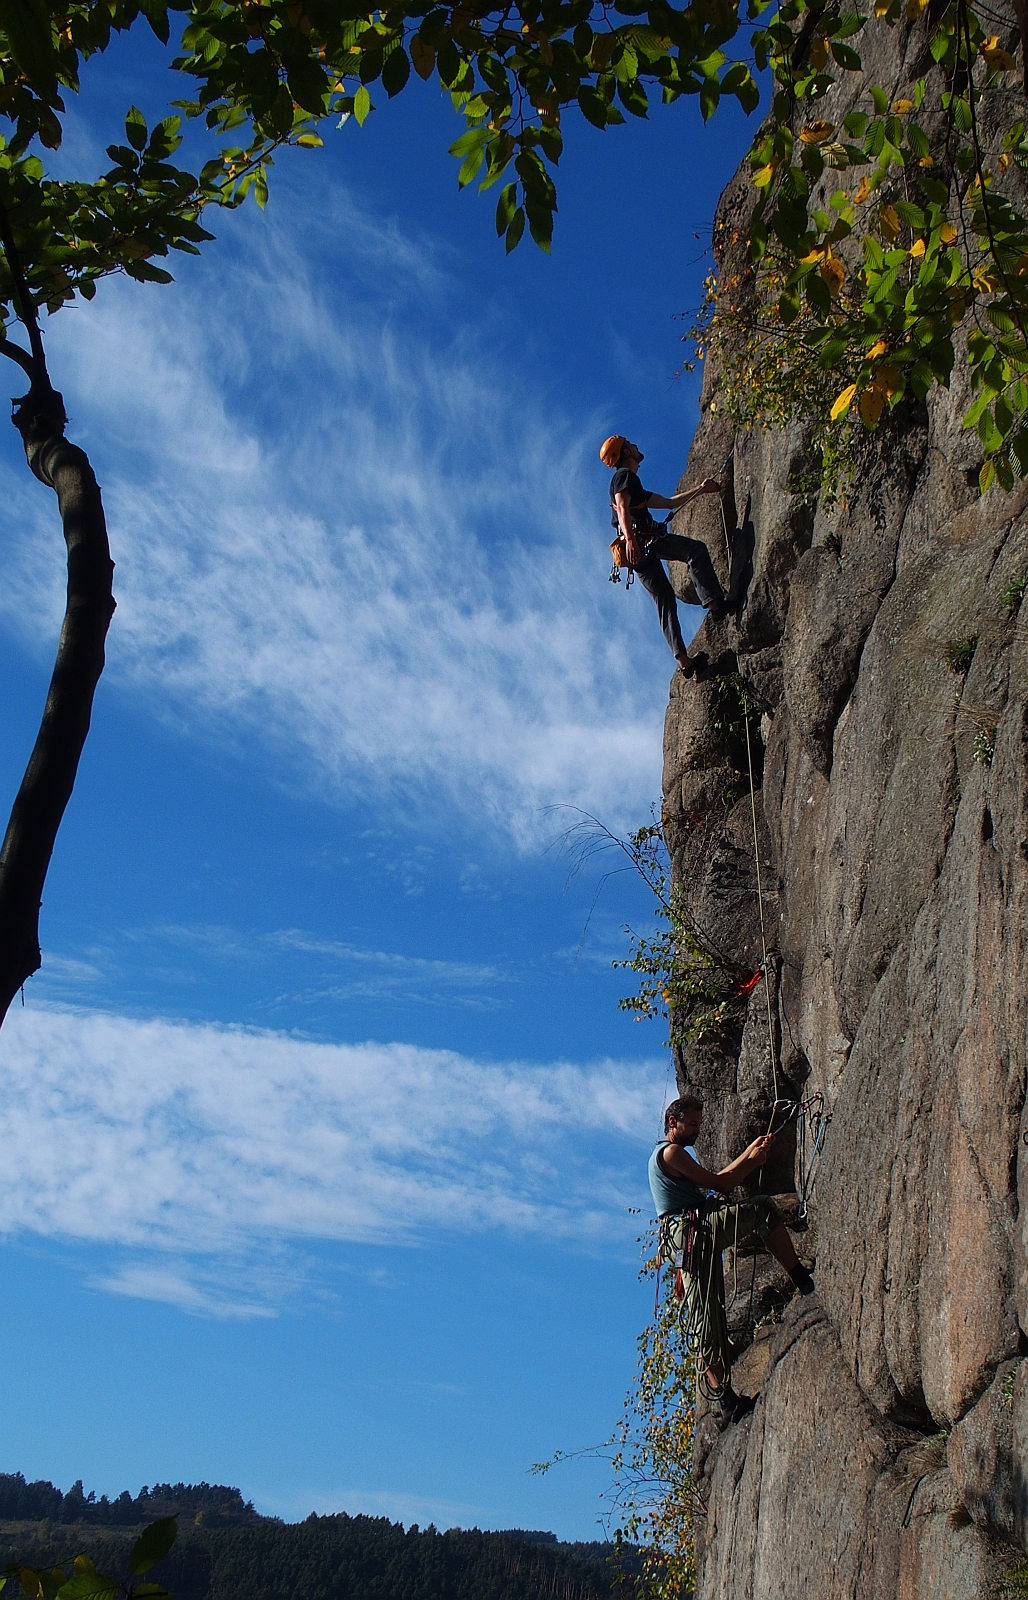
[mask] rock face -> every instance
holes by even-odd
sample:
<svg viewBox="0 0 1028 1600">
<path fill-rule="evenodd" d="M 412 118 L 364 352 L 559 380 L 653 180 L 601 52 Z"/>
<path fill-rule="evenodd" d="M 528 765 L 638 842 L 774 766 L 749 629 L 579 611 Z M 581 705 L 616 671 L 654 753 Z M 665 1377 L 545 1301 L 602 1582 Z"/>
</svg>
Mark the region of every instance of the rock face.
<svg viewBox="0 0 1028 1600">
<path fill-rule="evenodd" d="M 685 485 L 720 470 L 729 452 L 736 507 L 752 541 L 751 569 L 737 615 L 699 636 L 711 664 L 702 680 L 673 681 L 665 736 L 665 826 L 690 916 L 734 961 L 768 968 L 735 1027 L 678 1051 L 678 1081 L 706 1098 L 701 1153 L 719 1164 L 769 1125 L 775 1100 L 803 1099 L 831 1114 L 799 1254 L 817 1257 L 817 1296 L 784 1305 L 783 1280 L 765 1259 L 740 1259 L 739 1326 L 748 1321 L 749 1273 L 757 1307 L 773 1316 L 735 1370 L 738 1388 L 761 1396 L 753 1415 L 720 1436 L 700 1418 L 696 1466 L 707 1515 L 697 1518 L 698 1600 L 994 1600 L 1004 1573 L 1028 1544 L 1028 1326 L 1026 1047 L 1028 1043 L 1028 605 L 1019 595 L 1028 571 L 1028 487 L 977 494 L 978 438 L 960 427 L 969 396 L 960 383 L 896 414 L 864 442 L 847 503 L 827 512 L 796 491 L 807 454 L 802 433 L 730 435 L 712 362 Z M 787 1197 L 803 1184 L 808 1153 L 794 1152 L 791 1123 L 764 1186 Z M 684 514 L 727 576 L 727 534 L 713 499 Z M 721 201 L 721 238 L 744 217 L 751 190 L 739 177 Z M 734 674 L 760 699 L 747 758 Z M 959 673 L 947 665 L 947 643 L 968 640 Z M 899 60 L 916 54 L 918 40 L 897 30 Z M 765 945 L 758 916 L 756 861 L 760 863 Z"/>
</svg>

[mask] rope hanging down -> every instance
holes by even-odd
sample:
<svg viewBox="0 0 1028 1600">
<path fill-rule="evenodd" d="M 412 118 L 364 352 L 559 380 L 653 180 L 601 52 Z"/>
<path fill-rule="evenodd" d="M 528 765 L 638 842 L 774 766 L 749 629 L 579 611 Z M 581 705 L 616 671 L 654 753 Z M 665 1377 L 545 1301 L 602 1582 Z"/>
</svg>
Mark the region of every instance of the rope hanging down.
<svg viewBox="0 0 1028 1600">
<path fill-rule="evenodd" d="M 776 1106 L 779 1102 L 779 1086 L 777 1056 L 769 979 L 768 956 L 761 875 L 759 839 L 755 795 L 755 784 L 748 710 L 744 700 L 743 710 L 749 781 L 749 793 L 757 888 L 757 897 L 762 955 L 762 969 L 764 976 L 769 1050 Z M 723 529 L 728 557 L 731 564 L 732 551 L 722 496 L 719 502 Z M 732 458 L 731 453 L 726 461 L 722 477 L 727 470 Z"/>
</svg>

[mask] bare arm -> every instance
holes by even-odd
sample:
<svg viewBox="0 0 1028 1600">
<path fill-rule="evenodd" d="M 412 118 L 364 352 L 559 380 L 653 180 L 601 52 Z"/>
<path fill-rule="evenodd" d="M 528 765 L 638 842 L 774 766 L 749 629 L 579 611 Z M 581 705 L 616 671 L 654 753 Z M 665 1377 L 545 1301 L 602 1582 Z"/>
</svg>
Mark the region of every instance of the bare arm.
<svg viewBox="0 0 1028 1600">
<path fill-rule="evenodd" d="M 701 1187 L 715 1190 L 722 1194 L 727 1194 L 751 1173 L 764 1165 L 769 1158 L 774 1141 L 774 1136 L 766 1135 L 758 1138 L 738 1157 L 717 1173 L 706 1170 L 680 1146 L 671 1144 L 665 1146 L 662 1152 L 664 1165 L 671 1172 L 687 1178 Z"/>
<path fill-rule="evenodd" d="M 708 478 L 699 485 L 669 498 L 654 493 L 650 494 L 646 503 L 649 508 L 658 509 L 678 510 L 701 495 L 721 492 L 721 484 L 716 480 Z"/>
</svg>

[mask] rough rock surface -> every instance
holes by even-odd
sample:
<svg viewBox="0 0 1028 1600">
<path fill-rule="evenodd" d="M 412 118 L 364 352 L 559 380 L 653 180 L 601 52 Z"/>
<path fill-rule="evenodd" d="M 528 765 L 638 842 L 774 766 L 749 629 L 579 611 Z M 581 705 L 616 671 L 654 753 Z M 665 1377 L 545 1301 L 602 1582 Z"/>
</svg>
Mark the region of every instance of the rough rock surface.
<svg viewBox="0 0 1028 1600">
<path fill-rule="evenodd" d="M 924 407 L 903 406 L 865 443 L 848 503 L 826 512 L 796 489 L 807 454 L 802 433 L 730 435 L 712 362 L 685 485 L 720 470 L 729 454 L 738 519 L 753 548 L 738 614 L 699 636 L 710 665 L 701 681 L 673 680 L 666 722 L 664 800 L 667 836 L 694 921 L 736 962 L 759 965 L 763 955 L 756 889 L 760 862 L 768 972 L 732 1028 L 679 1050 L 678 1083 L 700 1089 L 707 1107 L 700 1154 L 727 1158 L 768 1125 L 775 1099 L 813 1100 L 832 1116 L 809 1205 L 814 1230 L 796 1240 L 802 1256 L 817 1256 L 818 1295 L 774 1311 L 788 1285 L 767 1260 L 739 1259 L 743 1313 L 755 1273 L 754 1304 L 767 1323 L 735 1369 L 739 1389 L 760 1395 L 754 1414 L 719 1437 L 702 1416 L 697 1428 L 699 1600 L 994 1600 L 1004 1573 L 1028 1540 L 1028 1285 L 1026 1053 L 1028 1042 L 1028 609 L 1008 589 L 1028 574 L 1028 487 L 977 494 L 978 440 L 960 424 L 969 397 L 959 378 Z M 726 581 L 729 531 L 711 499 L 682 515 L 691 532 L 706 538 Z M 726 701 L 735 672 L 751 686 L 764 711 L 746 754 L 743 722 Z M 788 1198 L 807 1175 L 789 1134 L 765 1187 Z M 744 217 L 750 194 L 744 175 L 725 191 L 718 222 L 724 240 Z M 948 669 L 947 642 L 977 635 L 966 671 Z M 893 49 L 910 60 L 920 44 L 898 29 Z M 756 861 L 750 799 L 750 756 L 756 805 Z"/>
</svg>

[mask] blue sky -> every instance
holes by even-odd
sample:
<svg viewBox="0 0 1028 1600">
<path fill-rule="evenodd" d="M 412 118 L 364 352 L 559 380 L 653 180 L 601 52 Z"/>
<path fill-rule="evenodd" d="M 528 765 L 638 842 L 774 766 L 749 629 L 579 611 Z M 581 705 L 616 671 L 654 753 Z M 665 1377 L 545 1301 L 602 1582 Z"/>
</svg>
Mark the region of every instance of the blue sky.
<svg viewBox="0 0 1028 1600">
<path fill-rule="evenodd" d="M 460 129 L 446 101 L 421 83 L 369 119 L 279 163 L 268 209 L 217 219 L 218 242 L 163 290 L 117 281 L 47 326 L 52 373 L 105 491 L 119 598 L 91 736 L 51 868 L 42 915 L 43 966 L 3 1029 L 6 1179 L 0 1201 L 5 1299 L 0 1467 L 112 1493 L 165 1479 L 229 1481 L 282 1517 L 344 1508 L 437 1525 L 550 1527 L 563 1538 L 595 1537 L 608 1472 L 589 1459 L 534 1478 L 531 1462 L 602 1440 L 615 1425 L 651 1292 L 636 1279 L 646 1160 L 669 1082 L 660 1036 L 617 1013 L 624 921 L 644 924 L 652 910 L 627 876 L 609 883 L 587 927 L 596 874 L 570 882 L 556 840 L 579 806 L 621 829 L 641 824 L 659 793 L 662 725 L 671 661 L 646 594 L 609 586 L 602 436 L 620 430 L 643 442 L 649 487 L 674 489 L 696 419 L 697 378 L 678 379 L 680 315 L 699 303 L 712 208 L 753 130 L 730 106 L 705 130 L 691 101 L 609 134 L 569 125 L 553 257 L 524 245 L 508 260 L 493 236 L 491 199 L 459 194 L 446 146 Z M 30 478 L 14 430 L 0 436 L 6 579 L 0 599 L 0 779 L 12 798 L 38 725 L 63 599 L 62 546 L 51 497 Z M 70 120 L 63 170 L 98 171 L 130 100 L 156 119 L 165 90 L 156 48 L 134 39 L 111 52 Z"/>
</svg>

